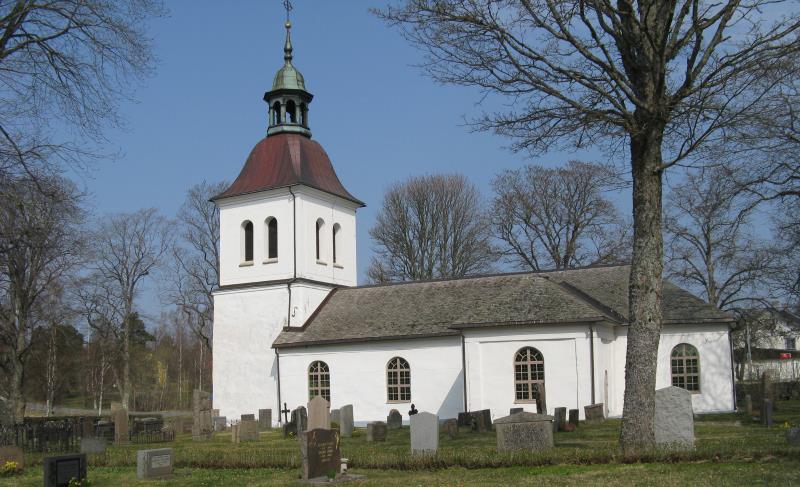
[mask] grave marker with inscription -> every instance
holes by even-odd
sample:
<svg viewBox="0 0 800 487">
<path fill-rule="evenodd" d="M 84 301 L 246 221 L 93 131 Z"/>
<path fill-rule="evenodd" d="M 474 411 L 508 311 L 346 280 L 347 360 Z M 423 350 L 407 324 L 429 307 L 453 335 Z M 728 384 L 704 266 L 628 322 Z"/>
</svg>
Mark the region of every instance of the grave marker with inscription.
<svg viewBox="0 0 800 487">
<path fill-rule="evenodd" d="M 330 413 L 330 403 L 321 396 L 315 396 L 308 404 L 308 424 L 306 430 L 321 429 L 330 429 L 330 424 L 331 420 Z"/>
<path fill-rule="evenodd" d="M 434 453 L 438 450 L 439 432 L 439 420 L 437 415 L 426 412 L 420 412 L 410 417 L 411 435 L 411 454 Z"/>
<path fill-rule="evenodd" d="M 87 458 L 85 454 L 73 454 L 71 455 L 65 455 L 49 457 L 45 457 L 42 461 L 44 474 L 44 487 L 68 487 L 72 479 L 81 482 L 86 479 L 87 473 Z"/>
<path fill-rule="evenodd" d="M 386 424 L 388 429 L 400 429 L 402 426 L 402 416 L 400 412 L 395 409 L 391 409 L 387 417 Z"/>
<path fill-rule="evenodd" d="M 327 429 L 312 429 L 305 432 L 300 433 L 300 443 L 302 462 L 302 479 L 307 480 L 323 477 L 335 476 L 339 471 L 341 464 L 341 457 L 338 431 Z"/>
<path fill-rule="evenodd" d="M 150 479 L 162 479 L 169 478 L 172 473 L 173 464 L 172 457 L 172 448 L 161 448 L 163 449 L 137 450 L 137 479 L 141 480 Z"/>
<path fill-rule="evenodd" d="M 0 467 L 11 461 L 16 463 L 20 469 L 24 468 L 24 453 L 19 447 L 15 446 L 0 446 Z"/>
<path fill-rule="evenodd" d="M 372 442 L 385 441 L 387 436 L 387 432 L 388 428 L 386 423 L 379 421 L 377 422 L 371 422 L 367 424 L 366 437 L 366 442 Z"/>
<path fill-rule="evenodd" d="M 506 417 L 497 419 L 494 423 L 497 434 L 497 451 L 538 450 L 553 448 L 553 416 L 524 412 L 520 412 Z"/>
<path fill-rule="evenodd" d="M 258 418 L 260 430 L 264 431 L 268 430 L 272 428 L 272 409 L 259 409 L 259 418 Z"/>
<path fill-rule="evenodd" d="M 653 423 L 656 445 L 663 449 L 680 450 L 693 449 L 694 443 L 693 414 L 691 392 L 682 388 L 671 386 L 655 391 L 655 411 Z"/>
<path fill-rule="evenodd" d="M 353 410 L 353 406 L 350 404 L 343 406 L 340 410 L 340 418 L 339 425 L 340 433 L 342 437 L 351 437 L 353 432 L 354 425 Z"/>
</svg>

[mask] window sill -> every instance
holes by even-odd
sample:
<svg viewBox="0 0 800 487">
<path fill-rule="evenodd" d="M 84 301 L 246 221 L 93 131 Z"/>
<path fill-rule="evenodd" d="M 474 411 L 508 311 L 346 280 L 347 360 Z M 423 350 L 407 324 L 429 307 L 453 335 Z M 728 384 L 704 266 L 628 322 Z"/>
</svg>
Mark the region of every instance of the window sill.
<svg viewBox="0 0 800 487">
<path fill-rule="evenodd" d="M 396 400 L 398 401 L 387 400 L 386 404 L 409 404 L 413 401 L 409 400 Z"/>
<path fill-rule="evenodd" d="M 253 261 L 244 261 L 246 262 L 241 262 L 239 265 L 239 267 L 250 267 L 254 265 Z"/>
<path fill-rule="evenodd" d="M 333 267 L 338 269 L 342 269 L 345 267 L 340 264 L 335 263 L 334 262 Z"/>
<path fill-rule="evenodd" d="M 319 265 L 326 266 L 328 265 L 327 262 L 319 260 L 318 260 L 315 262 Z"/>
<path fill-rule="evenodd" d="M 537 401 L 535 400 L 516 400 L 515 399 L 514 404 L 537 404 Z"/>
<path fill-rule="evenodd" d="M 263 261 L 262 263 L 265 264 L 273 264 L 278 262 L 278 259 L 276 258 L 271 258 L 273 259 L 268 259 Z"/>
</svg>

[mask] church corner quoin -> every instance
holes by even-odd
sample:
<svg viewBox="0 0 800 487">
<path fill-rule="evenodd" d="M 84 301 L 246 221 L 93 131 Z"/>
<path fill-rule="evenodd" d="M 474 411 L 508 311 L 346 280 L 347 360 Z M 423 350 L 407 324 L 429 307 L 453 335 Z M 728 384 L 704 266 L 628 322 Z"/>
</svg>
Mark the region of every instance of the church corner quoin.
<svg viewBox="0 0 800 487">
<path fill-rule="evenodd" d="M 295 66 L 288 28 L 283 64 L 264 97 L 269 109 L 267 136 L 257 143 L 236 180 L 214 200 L 220 209 L 220 286 L 214 295 L 214 408 L 228 418 L 268 408 L 278 411 L 306 406 L 317 394 L 330 401 L 331 410 L 351 405 L 356 425 L 385 420 L 393 408 L 405 417 L 412 403 L 419 409 L 449 419 L 464 411 L 490 410 L 493 418 L 504 417 L 512 407 L 531 413 L 549 412 L 558 407 L 578 410 L 582 418 L 585 405 L 602 403 L 607 417 L 623 415 L 626 355 L 657 344 L 652 353 L 637 358 L 654 371 L 655 383 L 628 384 L 630 388 L 691 387 L 694 412 L 720 412 L 734 409 L 728 333 L 732 318 L 668 281 L 661 284 L 661 264 L 651 260 L 634 260 L 633 265 L 599 266 L 571 270 L 516 273 L 357 287 L 356 256 L 356 211 L 364 204 L 345 189 L 322 146 L 311 139 L 310 110 L 312 95 L 306 89 L 306 80 Z M 678 358 L 697 373 L 673 374 L 671 364 L 676 347 L 685 352 Z M 639 238 L 639 258 L 661 248 L 660 241 Z M 642 327 L 646 340 L 627 343 L 631 327 Z M 640 189 L 652 196 L 655 186 Z"/>
</svg>

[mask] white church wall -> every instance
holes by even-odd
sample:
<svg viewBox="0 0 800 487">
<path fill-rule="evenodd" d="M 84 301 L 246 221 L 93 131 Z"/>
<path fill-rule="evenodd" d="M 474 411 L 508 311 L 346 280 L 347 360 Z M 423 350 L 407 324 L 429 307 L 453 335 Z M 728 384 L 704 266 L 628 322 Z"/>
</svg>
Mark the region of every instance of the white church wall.
<svg viewBox="0 0 800 487">
<path fill-rule="evenodd" d="M 214 407 L 220 409 L 220 414 L 234 420 L 247 413 L 257 414 L 260 408 L 272 408 L 275 412 L 278 407 L 276 391 L 277 373 L 274 350 L 270 347 L 286 321 L 288 305 L 288 293 L 285 285 L 262 288 L 254 288 L 215 292 L 215 297 L 213 346 L 214 354 L 213 378 L 214 390 L 212 399 Z"/>
<path fill-rule="evenodd" d="M 331 408 L 338 408 L 347 404 L 353 404 L 355 420 L 361 425 L 369 421 L 385 421 L 390 409 L 398 409 L 406 420 L 411 403 L 415 404 L 418 410 L 438 414 L 440 418 L 455 418 L 463 408 L 463 387 L 461 346 L 460 337 L 438 337 L 403 340 L 374 341 L 348 344 L 321 345 L 308 348 L 290 348 L 280 349 L 281 388 L 281 399 L 291 409 L 308 403 L 308 385 L 307 374 L 309 365 L 316 360 L 324 361 L 329 367 L 331 388 Z M 411 373 L 411 402 L 391 403 L 387 401 L 386 376 L 386 365 L 391 358 L 400 356 L 409 362 Z"/>
<path fill-rule="evenodd" d="M 290 322 L 289 326 L 296 327 L 302 326 L 329 293 L 331 292 L 332 286 L 319 285 L 301 281 L 292 284 L 291 309 Z"/>
<path fill-rule="evenodd" d="M 514 356 L 519 349 L 528 346 L 538 349 L 543 354 L 545 373 L 546 403 L 549 414 L 556 407 L 566 407 L 570 409 L 580 409 L 583 418 L 582 406 L 590 403 L 590 375 L 588 325 L 577 325 L 501 327 L 465 330 L 465 338 L 468 386 L 468 406 L 470 410 L 490 409 L 493 418 L 507 416 L 510 408 L 520 407 L 529 412 L 535 412 L 535 404 L 515 403 L 514 372 Z"/>
<path fill-rule="evenodd" d="M 670 355 L 674 347 L 681 343 L 687 343 L 697 348 L 700 358 L 700 393 L 692 394 L 693 409 L 695 413 L 728 412 L 734 410 L 730 350 L 728 338 L 728 328 L 726 324 L 710 324 L 706 325 L 664 325 L 658 351 L 656 389 L 671 386 Z M 621 417 L 623 408 L 625 363 L 627 342 L 627 327 L 618 327 L 617 332 L 618 337 L 614 346 L 615 380 L 618 385 L 615 390 L 615 397 L 608 415 L 615 417 Z"/>
</svg>

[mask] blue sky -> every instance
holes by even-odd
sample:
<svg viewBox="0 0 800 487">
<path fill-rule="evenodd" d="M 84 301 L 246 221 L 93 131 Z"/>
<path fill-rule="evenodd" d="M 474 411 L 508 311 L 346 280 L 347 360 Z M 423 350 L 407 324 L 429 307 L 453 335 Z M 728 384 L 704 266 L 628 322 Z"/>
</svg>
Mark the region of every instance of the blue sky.
<svg viewBox="0 0 800 487">
<path fill-rule="evenodd" d="M 294 65 L 304 74 L 307 87 L 314 95 L 309 118 L 313 137 L 325 147 L 344 186 L 368 205 L 358 213 L 359 280 L 363 282 L 372 247 L 368 234 L 387 185 L 414 175 L 461 171 L 489 197 L 489 181 L 499 170 L 519 167 L 533 159 L 505 150 L 508 140 L 491 134 L 470 132 L 463 120 L 481 113 L 480 94 L 474 89 L 438 85 L 413 65 L 421 60 L 421 54 L 367 10 L 384 4 L 382 0 L 337 2 L 314 0 L 295 0 L 292 14 Z M 170 15 L 153 22 L 150 31 L 159 61 L 156 72 L 135 95 L 137 102 L 122 104 L 121 113 L 128 122 L 127 130 L 108 133 L 112 147 L 123 154 L 117 161 L 98 164 L 85 183 L 91 194 L 95 213 L 128 212 L 144 207 L 156 207 L 167 217 L 173 217 L 190 186 L 203 180 L 234 180 L 251 149 L 267 132 L 267 108 L 261 97 L 270 88 L 274 72 L 282 66 L 285 14 L 280 0 L 227 2 L 193 1 L 169 2 Z M 577 155 L 553 152 L 533 161 L 544 164 L 559 164 Z M 146 299 L 148 312 L 157 314 L 156 291 L 152 286 Z M 613 196 L 623 211 L 630 212 L 629 194 L 625 192 Z"/>
</svg>

